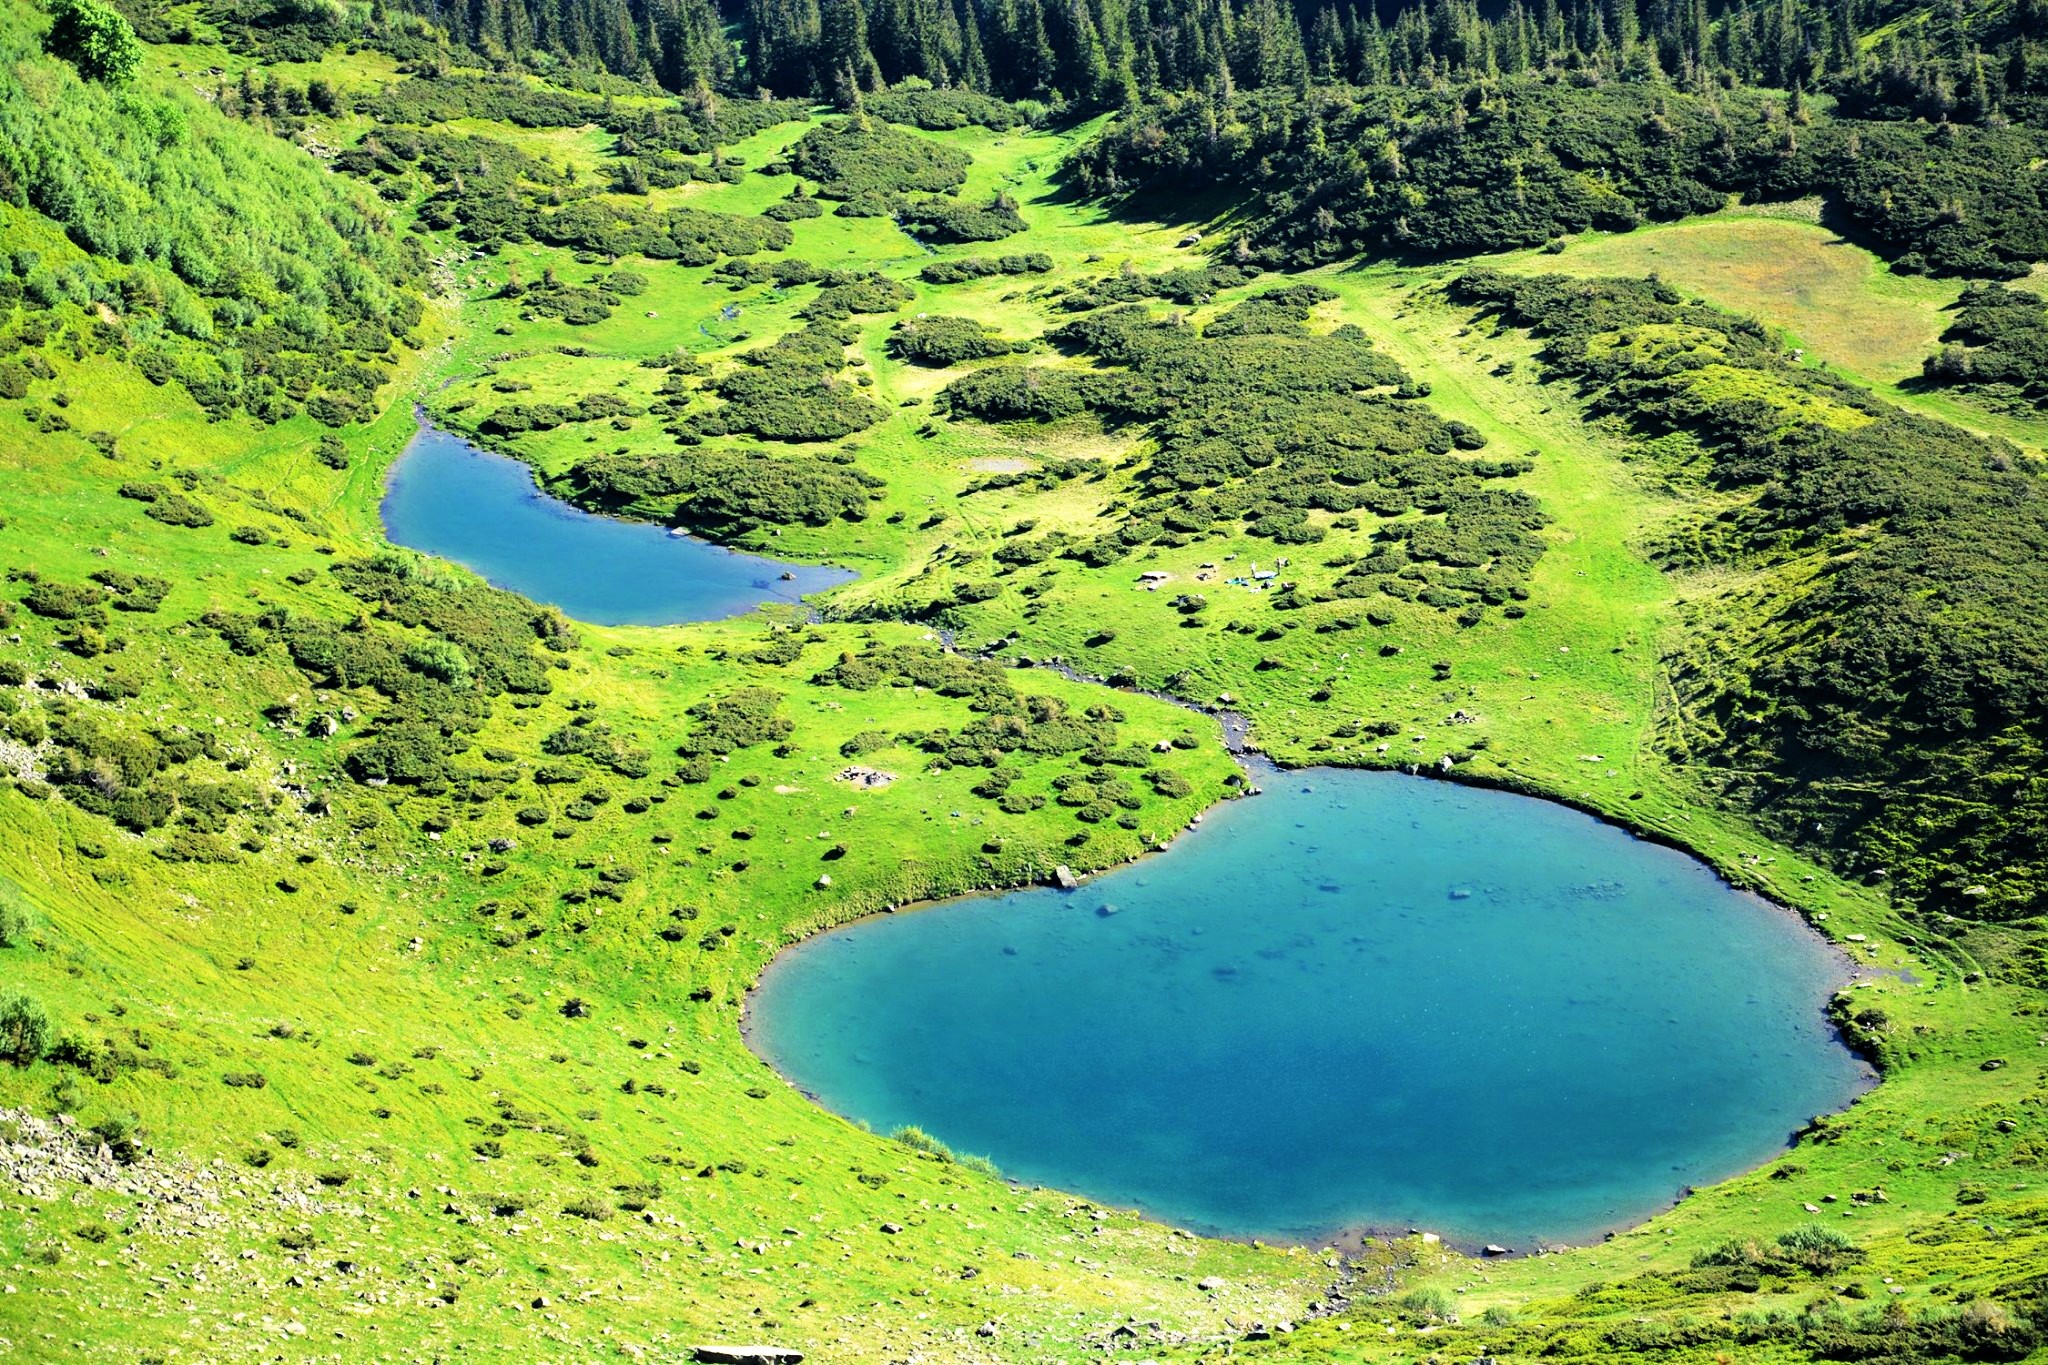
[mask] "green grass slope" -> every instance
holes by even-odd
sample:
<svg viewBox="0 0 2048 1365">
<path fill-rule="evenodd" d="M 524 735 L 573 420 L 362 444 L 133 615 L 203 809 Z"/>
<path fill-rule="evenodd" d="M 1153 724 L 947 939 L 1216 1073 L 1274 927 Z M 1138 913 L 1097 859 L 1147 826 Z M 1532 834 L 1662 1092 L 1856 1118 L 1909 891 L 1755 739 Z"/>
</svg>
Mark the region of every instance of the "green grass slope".
<svg viewBox="0 0 2048 1365">
<path fill-rule="evenodd" d="M 1057 167 L 1089 129 L 899 134 L 960 171 L 959 204 L 1014 203 L 1023 232 L 931 248 L 849 196 L 782 218 L 821 117 L 743 129 L 676 186 L 619 194 L 617 137 L 601 127 L 393 118 L 403 77 L 373 53 L 269 73 L 349 91 L 333 112 L 217 114 L 179 86 L 232 86 L 249 61 L 208 43 L 152 49 L 142 85 L 244 157 L 299 167 L 245 190 L 380 207 L 407 280 L 434 294 L 404 340 L 339 350 L 388 376 L 364 410 L 201 405 L 208 385 L 145 368 L 156 305 L 119 285 L 148 265 L 87 256 L 45 205 L 0 207 L 5 246 L 106 283 L 0 295 L 23 392 L 0 403 L 0 897 L 14 912 L 0 978 L 50 1017 L 47 1056 L 0 1068 L 0 1343 L 22 1359 L 682 1359 L 698 1340 L 779 1340 L 829 1359 L 1068 1360 L 1096 1350 L 1311 1360 L 2013 1357 L 2040 1294 L 2043 1077 L 2033 924 L 1983 926 L 1933 949 L 1886 895 L 1768 837 L 1670 758 L 1661 737 L 1677 705 L 1663 662 L 1697 604 L 1752 582 L 1740 568 L 1659 571 L 1649 550 L 1723 494 L 1653 476 L 1632 434 L 1541 373 L 1538 341 L 1445 301 L 1442 271 L 1325 267 L 1298 322 L 1255 300 L 1298 279 L 1139 280 L 1208 268 L 1212 223 L 1130 221 L 1060 192 Z M 857 1127 L 814 1108 L 745 1049 L 744 991 L 780 946 L 862 912 L 1139 857 L 1240 784 L 1213 720 L 1134 690 L 997 665 L 1027 658 L 1244 712 L 1258 746 L 1283 761 L 1409 765 L 1561 798 L 1677 843 L 1799 910 L 1868 968 L 1843 1013 L 1886 1062 L 1886 1083 L 1766 1169 L 1710 1189 L 1605 1245 L 1487 1264 L 1413 1237 L 1337 1255 L 1203 1240 Z M 572 624 L 381 542 L 375 504 L 417 400 L 587 498 L 601 473 L 622 508 L 862 572 L 819 608 L 679 629 Z M 1240 470 L 1216 486 L 1242 502 L 1167 509 L 1154 462 L 1186 434 L 1101 382 L 1133 368 L 1042 339 L 1127 291 L 1151 320 L 1208 328 L 1176 362 L 1198 371 L 1218 342 L 1310 374 L 1334 352 L 1401 376 L 1360 395 L 1310 394 L 1415 441 L 1408 500 L 1340 510 Z M 1011 364 L 1093 399 L 1046 421 L 982 420 L 942 393 Z M 1544 515 L 1463 565 L 1440 494 L 1510 490 Z M 891 339 L 922 315 L 971 319 L 1019 350 L 920 364 Z M 1323 598 L 1396 541 L 1414 572 L 1390 592 Z M 771 471 L 737 501 L 690 478 L 718 466 Z M 1226 581 L 1283 554 L 1292 589 Z M 21 39 L 15 68 L 44 83 L 71 79 Z M 810 331 L 802 364 L 758 363 L 769 346 Z M 851 761 L 898 774 L 878 791 L 838 780 Z M 1199 510 L 1207 520 L 1132 539 L 1135 523 Z M 516 405 L 564 409 L 522 429 L 493 417 Z M 832 435 L 773 423 L 864 420 Z"/>
</svg>

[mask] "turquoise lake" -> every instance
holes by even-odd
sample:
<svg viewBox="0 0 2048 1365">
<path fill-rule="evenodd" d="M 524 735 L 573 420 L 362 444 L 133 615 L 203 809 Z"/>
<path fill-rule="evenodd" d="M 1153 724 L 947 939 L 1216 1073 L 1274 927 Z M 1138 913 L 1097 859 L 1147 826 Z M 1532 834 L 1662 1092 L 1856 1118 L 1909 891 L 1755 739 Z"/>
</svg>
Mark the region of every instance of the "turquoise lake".
<svg viewBox="0 0 2048 1365">
<path fill-rule="evenodd" d="M 600 624 L 654 625 L 713 620 L 744 613 L 765 602 L 792 602 L 855 577 L 844 569 L 786 563 L 670 533 L 663 527 L 587 514 L 541 492 L 524 463 L 480 449 L 458 436 L 424 425 L 392 468 L 380 514 L 392 542 L 460 562 L 496 585 L 558 607 L 570 617 Z"/>
<path fill-rule="evenodd" d="M 1266 775 L 1267 794 L 1220 807 L 1170 849 L 1066 892 L 1045 889 L 974 898 L 863 921 L 789 949 L 766 972 L 749 1009 L 750 1043 L 823 1105 L 884 1132 L 915 1124 L 962 1153 L 990 1156 L 1009 1177 L 1131 1207 L 1207 1233 L 1315 1242 L 1357 1230 L 1423 1228 L 1463 1243 L 1589 1240 L 1652 1215 L 1683 1191 L 1768 1161 L 1811 1115 L 1841 1109 L 1872 1082 L 1822 1015 L 1848 968 L 1791 914 L 1729 887 L 1702 863 L 1550 802 L 1394 774 L 1309 770 Z"/>
</svg>

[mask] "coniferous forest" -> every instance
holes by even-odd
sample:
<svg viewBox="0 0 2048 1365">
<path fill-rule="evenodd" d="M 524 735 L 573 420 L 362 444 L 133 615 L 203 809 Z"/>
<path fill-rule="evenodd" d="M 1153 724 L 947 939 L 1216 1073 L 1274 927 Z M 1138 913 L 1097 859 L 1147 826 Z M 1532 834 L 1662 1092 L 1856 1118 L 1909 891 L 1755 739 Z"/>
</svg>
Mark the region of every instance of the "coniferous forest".
<svg viewBox="0 0 2048 1365">
<path fill-rule="evenodd" d="M 571 83 L 588 84 L 598 72 L 683 95 L 700 90 L 846 102 L 913 81 L 1065 110 L 1124 109 L 1168 95 L 1196 94 L 1223 102 L 1240 93 L 1346 85 L 1422 91 L 1544 72 L 1580 84 L 1657 81 L 1697 95 L 1748 85 L 1837 98 L 1841 112 L 1857 118 L 1999 125 L 2036 119 L 2048 94 L 2048 19 L 2039 0 L 1974 7 L 1960 3 L 1921 7 L 1898 0 L 1760 3 L 1642 3 L 1375 4 L 1181 3 L 1177 0 L 1057 4 L 1034 0 L 840 0 L 714 5 L 697 0 L 506 0 L 412 5 L 382 0 L 372 9 L 373 37 L 400 51 L 440 48 L 449 59 L 585 73 Z M 300 58 L 364 35 L 332 13 L 262 0 L 209 4 L 209 17 L 250 48 Z"/>
<path fill-rule="evenodd" d="M 562 63 L 656 85 L 678 95 L 698 88 L 844 101 L 910 80 L 1065 108 L 1118 108 L 1182 91 L 1220 98 L 1254 90 L 1347 84 L 1421 89 L 1542 72 L 1569 72 L 1574 80 L 1668 80 L 1693 93 L 1739 84 L 1834 95 L 1852 117 L 1982 123 L 2035 117 L 2048 93 L 2048 17 L 2038 0 L 1995 6 L 1914 6 L 1899 0 L 1850 0 L 1841 4 L 1597 0 L 1588 4 L 1298 4 L 1106 0 L 1055 5 L 1039 0 L 810 0 L 717 5 L 697 0 L 475 0 L 458 4 L 381 3 L 374 7 L 378 25 L 418 15 L 455 50 L 489 63 Z M 312 51 L 349 33 L 325 14 L 250 0 L 212 7 L 218 22 L 253 45 Z"/>
</svg>

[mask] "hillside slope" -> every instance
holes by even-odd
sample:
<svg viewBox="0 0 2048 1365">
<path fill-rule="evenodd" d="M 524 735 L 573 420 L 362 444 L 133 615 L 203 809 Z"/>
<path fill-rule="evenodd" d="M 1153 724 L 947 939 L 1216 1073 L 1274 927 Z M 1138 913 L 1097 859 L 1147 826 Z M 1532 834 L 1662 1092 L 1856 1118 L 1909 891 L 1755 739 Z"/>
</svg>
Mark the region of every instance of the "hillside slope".
<svg viewBox="0 0 2048 1365">
<path fill-rule="evenodd" d="M 189 41 L 150 43 L 133 87 L 91 86 L 42 48 L 42 14 L 9 0 L 0 337 L 0 1079 L 5 1348 L 26 1358 L 682 1358 L 698 1340 L 779 1340 L 828 1358 L 1070 1359 L 1095 1350 L 1399 1360 L 1466 1348 L 1498 1358 L 2019 1358 L 2036 1347 L 2042 1292 L 2039 941 L 2026 866 L 1998 884 L 2001 913 L 1948 932 L 1804 852 L 1669 752 L 1674 706 L 1742 713 L 1737 685 L 1673 700 L 1665 651 L 1706 637 L 1679 599 L 1739 579 L 1770 621 L 1812 561 L 1697 562 L 1675 577 L 1649 556 L 1723 513 L 1747 527 L 1771 498 L 1686 476 L 1686 451 L 1644 440 L 1652 395 L 1592 390 L 1531 327 L 1563 323 L 1441 287 L 1457 271 L 1343 264 L 1295 279 L 1231 258 L 1227 220 L 1155 221 L 1076 198 L 1058 176 L 1100 127 L 1044 128 L 977 97 L 907 90 L 849 118 L 786 101 L 588 90 L 307 39 L 308 48 L 178 11 Z M 822 1112 L 754 1057 L 739 1030 L 746 989 L 778 948 L 863 912 L 1135 858 L 1246 785 L 1206 707 L 1228 699 L 1281 761 L 1411 766 L 1563 799 L 1690 849 L 1838 938 L 1867 972 L 1837 1012 L 1888 1080 L 1768 1168 L 1702 1192 L 1605 1246 L 1489 1264 L 1412 1236 L 1370 1240 L 1355 1255 L 1205 1240 L 1063 1193 L 1020 1186 L 913 1133 L 895 1141 Z M 818 604 L 688 628 L 592 626 L 385 543 L 376 507 L 418 402 L 588 504 L 863 574 Z M 1789 375 L 1780 415 L 1909 423 L 1853 387 Z M 1653 302 L 1739 340 L 1751 388 L 1789 363 L 1728 319 L 1655 292 Z M 1224 558 L 1291 561 L 1269 592 L 1201 578 Z M 1612 386 L 1646 382 L 1602 327 L 1586 343 Z M 897 776 L 874 790 L 840 780 L 854 760 Z M 1746 666 L 1773 644 L 1726 631 Z"/>
</svg>

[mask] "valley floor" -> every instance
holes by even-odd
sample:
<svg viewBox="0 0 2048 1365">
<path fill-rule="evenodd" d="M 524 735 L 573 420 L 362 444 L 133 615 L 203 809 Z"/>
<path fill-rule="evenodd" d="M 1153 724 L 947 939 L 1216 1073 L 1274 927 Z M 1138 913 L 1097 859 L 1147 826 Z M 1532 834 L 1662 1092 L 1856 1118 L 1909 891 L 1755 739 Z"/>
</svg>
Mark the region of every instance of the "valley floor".
<svg viewBox="0 0 2048 1365">
<path fill-rule="evenodd" d="M 827 1360 L 1809 1360 L 1875 1332 L 1993 1360 L 2048 1258 L 2048 1072 L 2030 926 L 1988 927 L 1936 950 L 1876 878 L 1847 875 L 1759 831 L 1671 747 L 1700 725 L 1665 663 L 1704 612 L 1761 600 L 1815 568 L 1664 571 L 1651 558 L 1663 535 L 1721 495 L 1663 475 L 1638 438 L 1544 372 L 1541 340 L 1451 300 L 1443 286 L 1474 263 L 1242 276 L 1181 298 L 1129 288 L 1147 320 L 1207 326 L 1289 285 L 1324 290 L 1277 344 L 1319 345 L 1346 327 L 1401 370 L 1433 422 L 1469 432 L 1450 481 L 1489 460 L 1542 510 L 1525 570 L 1469 621 L 1415 597 L 1329 598 L 1382 529 L 1439 512 L 1306 513 L 1313 540 L 1282 545 L 1229 518 L 1090 558 L 1147 500 L 1159 429 L 1078 409 L 983 421 L 947 388 L 1011 362 L 1092 375 L 1117 368 L 1041 338 L 1135 277 L 1211 268 L 1228 207 L 1171 222 L 1134 221 L 1061 192 L 1060 161 L 1091 128 L 902 133 L 967 157 L 961 202 L 1009 198 L 1028 227 L 1000 241 L 927 247 L 887 217 L 793 216 L 787 247 L 698 264 L 514 240 L 493 253 L 422 222 L 411 168 L 377 176 L 399 231 L 419 230 L 438 295 L 366 421 L 220 419 L 91 340 L 94 308 L 58 303 L 28 398 L 1 403 L 0 900 L 24 927 L 0 952 L 0 988 L 30 993 L 52 1020 L 49 1056 L 0 1074 L 0 1360 L 680 1360 L 699 1341 L 774 1340 Z M 1710 1187 L 1602 1244 L 1487 1261 L 1405 1234 L 1346 1251 L 1204 1239 L 849 1123 L 814 1106 L 745 1047 L 740 1011 L 764 964 L 790 942 L 884 907 L 1114 866 L 1155 850 L 1244 784 L 1214 711 L 1247 717 L 1252 745 L 1279 763 L 1399 766 L 1560 800 L 1682 849 L 1801 916 L 1858 968 L 1840 1009 L 1886 1076 L 1845 1114 L 1817 1119 L 1769 1166 Z M 383 541 L 377 508 L 413 408 L 530 463 L 551 492 L 861 574 L 814 604 L 674 628 L 566 623 Z M 1643 275 L 1784 330 L 1803 356 L 1916 411 L 2042 453 L 2048 424 L 1910 386 L 1956 288 L 1896 275 L 1811 222 L 1727 213 L 1485 262 L 1520 274 Z M 872 422 L 811 441 L 722 429 L 771 342 L 838 325 L 803 404 L 870 404 Z M 799 140 L 844 121 L 820 109 L 720 147 L 746 173 L 653 190 L 646 204 L 744 219 L 790 200 Z M 589 178 L 621 159 L 601 127 L 533 127 L 477 115 L 446 127 Z M 932 365 L 904 357 L 901 329 L 930 315 L 970 319 L 1023 349 Z M 100 764 L 96 791 L 176 790 L 179 816 L 137 829 L 79 799 L 63 765 Z M 69 617 L 34 590 L 113 570 L 164 581 L 157 611 L 128 610 L 113 586 Z M 151 49 L 151 82 L 203 89 L 249 60 L 208 42 Z M 366 96 L 404 83 L 388 59 L 366 52 L 278 71 Z M 754 500 L 735 512 L 661 481 L 676 458 L 726 460 Z M 85 255 L 32 211 L 0 204 L 0 237 L 61 268 Z M 299 141 L 340 148 L 392 130 L 349 108 L 307 120 Z M 931 264 L 1030 252 L 1047 268 L 932 283 Z M 601 319 L 571 320 L 543 292 L 611 280 Z M 1231 576 L 1282 554 L 1305 607 Z M 850 277 L 791 284 L 729 267 L 801 260 Z M 158 518 L 168 494 L 209 510 L 204 526 Z M 551 404 L 574 414 L 522 428 L 509 409 Z M 854 764 L 897 775 L 874 789 L 845 780 Z M 826 294 L 880 292 L 834 317 Z"/>
</svg>

